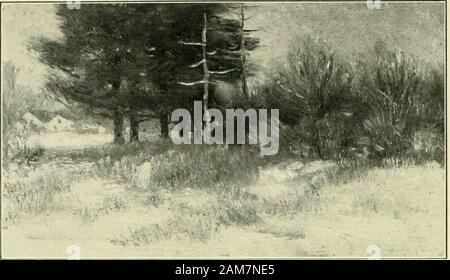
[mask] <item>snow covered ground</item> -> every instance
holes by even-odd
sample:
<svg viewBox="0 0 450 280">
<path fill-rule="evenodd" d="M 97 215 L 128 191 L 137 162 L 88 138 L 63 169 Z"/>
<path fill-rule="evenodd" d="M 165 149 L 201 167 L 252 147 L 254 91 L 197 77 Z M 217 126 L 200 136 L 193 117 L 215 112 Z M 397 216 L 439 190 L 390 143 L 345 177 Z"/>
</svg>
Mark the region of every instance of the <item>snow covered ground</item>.
<svg viewBox="0 0 450 280">
<path fill-rule="evenodd" d="M 35 134 L 28 138 L 28 146 L 35 147 L 41 147 L 45 149 L 78 149 L 102 145 L 110 143 L 113 141 L 113 135 L 108 133 L 88 134 L 81 134 L 73 132 L 46 132 L 48 133 Z"/>
</svg>

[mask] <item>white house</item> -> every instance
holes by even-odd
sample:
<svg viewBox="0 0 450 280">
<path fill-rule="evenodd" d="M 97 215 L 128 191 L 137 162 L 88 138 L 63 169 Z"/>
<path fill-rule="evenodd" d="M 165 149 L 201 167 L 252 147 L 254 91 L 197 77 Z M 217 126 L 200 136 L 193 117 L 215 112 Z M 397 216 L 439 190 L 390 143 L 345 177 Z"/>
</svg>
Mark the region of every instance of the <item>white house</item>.
<svg viewBox="0 0 450 280">
<path fill-rule="evenodd" d="M 22 118 L 25 123 L 26 126 L 29 127 L 41 128 L 44 127 L 44 123 L 42 122 L 35 116 L 32 113 L 28 112 L 24 114 Z"/>
<path fill-rule="evenodd" d="M 54 132 L 67 131 L 73 131 L 74 127 L 74 122 L 70 120 L 68 120 L 58 115 L 57 115 L 45 125 L 47 130 L 50 131 Z"/>
</svg>

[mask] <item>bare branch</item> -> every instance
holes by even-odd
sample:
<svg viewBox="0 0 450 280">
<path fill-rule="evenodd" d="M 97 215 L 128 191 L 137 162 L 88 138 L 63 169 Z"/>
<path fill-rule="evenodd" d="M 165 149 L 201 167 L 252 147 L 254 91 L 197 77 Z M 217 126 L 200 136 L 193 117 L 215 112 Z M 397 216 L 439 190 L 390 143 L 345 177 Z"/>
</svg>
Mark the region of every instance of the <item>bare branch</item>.
<svg viewBox="0 0 450 280">
<path fill-rule="evenodd" d="M 209 71 L 209 73 L 214 74 L 218 74 L 220 75 L 232 72 L 237 70 L 237 68 L 233 68 L 231 69 L 230 69 L 222 71 Z"/>
<path fill-rule="evenodd" d="M 63 66 L 56 65 L 56 67 L 64 72 L 69 74 L 69 75 L 78 79 L 81 77 L 79 75 L 72 72 L 66 68 L 62 67 Z"/>
<path fill-rule="evenodd" d="M 200 81 L 193 82 L 191 83 L 181 82 L 177 82 L 178 84 L 188 86 L 192 86 L 198 84 L 206 84 L 204 83 L 213 84 L 219 84 L 219 82 L 208 81 L 202 80 Z"/>
<path fill-rule="evenodd" d="M 202 60 L 196 63 L 189 65 L 190 68 L 194 68 L 199 66 L 203 64 L 204 62 L 205 64 L 205 59 L 202 59 Z"/>
<path fill-rule="evenodd" d="M 202 43 L 194 42 L 189 42 L 179 41 L 180 44 L 187 45 L 199 46 L 203 47 L 206 46 Z"/>
<path fill-rule="evenodd" d="M 190 83 L 184 82 L 177 82 L 178 84 L 188 86 L 192 86 L 197 84 L 201 84 L 208 83 L 208 81 L 202 80 L 201 81 L 191 82 Z"/>
</svg>

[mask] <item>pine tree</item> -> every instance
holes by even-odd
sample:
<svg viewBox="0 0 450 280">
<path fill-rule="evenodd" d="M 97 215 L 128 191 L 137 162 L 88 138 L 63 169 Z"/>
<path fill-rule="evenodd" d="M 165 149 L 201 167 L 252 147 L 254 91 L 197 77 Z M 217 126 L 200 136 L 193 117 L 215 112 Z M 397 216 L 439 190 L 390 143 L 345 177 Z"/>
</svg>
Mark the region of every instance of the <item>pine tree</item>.
<svg viewBox="0 0 450 280">
<path fill-rule="evenodd" d="M 68 100 L 83 104 L 88 107 L 91 112 L 112 119 L 114 123 L 114 142 L 120 144 L 124 142 L 123 132 L 124 122 L 124 115 L 143 109 L 142 104 L 148 104 L 148 94 L 137 94 L 137 89 L 130 86 L 141 83 L 139 74 L 152 63 L 151 51 L 153 47 L 143 43 L 148 41 L 149 28 L 155 27 L 148 14 L 156 12 L 157 7 L 152 5 L 89 5 L 79 10 L 71 10 L 62 5 L 58 6 L 57 14 L 61 21 L 61 30 L 64 36 L 63 40 L 51 40 L 47 38 L 40 38 L 30 46 L 40 54 L 41 60 L 51 68 L 51 76 L 47 84 L 48 89 Z"/>
<path fill-rule="evenodd" d="M 137 141 L 138 123 L 152 116 L 160 119 L 162 136 L 167 138 L 169 113 L 172 109 L 192 106 L 192 101 L 200 97 L 199 88 L 182 86 L 177 82 L 202 80 L 206 72 L 197 67 L 187 67 L 207 59 L 208 73 L 214 76 L 207 84 L 213 85 L 219 81 L 235 83 L 242 77 L 242 49 L 254 49 L 257 45 L 258 39 L 242 40 L 242 29 L 239 20 L 227 17 L 228 7 L 223 4 L 115 4 L 113 5 L 88 5 L 83 9 L 73 11 L 60 4 L 57 14 L 61 20 L 61 30 L 64 36 L 63 40 L 52 40 L 45 38 L 40 38 L 30 46 L 39 53 L 42 61 L 50 67 L 50 77 L 46 87 L 66 100 L 73 101 L 88 107 L 91 112 L 112 119 L 114 123 L 115 143 L 123 143 L 124 139 L 122 134 L 125 115 L 130 119 L 131 141 Z M 207 20 L 207 46 L 203 49 L 191 44 L 182 44 L 182 42 L 199 42 L 203 31 L 205 15 Z M 212 86 L 204 85 L 209 96 Z M 205 106 L 209 105 L 212 99 L 208 99 Z"/>
<path fill-rule="evenodd" d="M 185 64 L 194 71 L 190 74 L 189 81 L 181 79 L 179 84 L 187 86 L 203 85 L 203 92 L 202 97 L 204 114 L 208 113 L 207 109 L 210 105 L 211 101 L 214 97 L 210 95 L 211 87 L 220 82 L 235 83 L 245 78 L 245 56 L 247 51 L 255 49 L 258 46 L 259 40 L 245 36 L 242 24 L 238 19 L 230 17 L 229 6 L 216 4 L 212 5 L 191 5 L 189 13 L 190 18 L 184 20 L 190 20 L 191 29 L 192 33 L 184 35 L 180 42 L 184 47 L 178 57 L 190 62 Z M 207 132 L 209 129 L 209 121 L 205 123 Z M 205 116 L 204 119 L 209 120 L 209 116 Z"/>
</svg>

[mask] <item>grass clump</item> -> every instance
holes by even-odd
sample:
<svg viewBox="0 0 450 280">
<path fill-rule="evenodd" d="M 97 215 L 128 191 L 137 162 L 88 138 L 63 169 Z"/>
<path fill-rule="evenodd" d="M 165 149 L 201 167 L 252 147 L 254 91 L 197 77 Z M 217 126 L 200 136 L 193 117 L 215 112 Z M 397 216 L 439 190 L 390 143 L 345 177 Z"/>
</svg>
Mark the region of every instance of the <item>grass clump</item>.
<svg viewBox="0 0 450 280">
<path fill-rule="evenodd" d="M 240 226 L 248 226 L 254 224 L 262 224 L 263 222 L 258 213 L 257 208 L 252 205 L 239 200 L 227 200 L 219 203 L 219 206 L 215 210 L 215 214 L 217 218 L 218 223 L 222 225 L 229 226 L 233 225 Z"/>
<path fill-rule="evenodd" d="M 162 204 L 164 200 L 160 192 L 156 192 L 154 193 L 148 193 L 144 196 L 143 205 L 147 207 L 158 207 Z"/>
<path fill-rule="evenodd" d="M 255 152 L 239 147 L 231 149 L 224 146 L 214 146 L 196 145 L 172 146 L 153 153 L 144 149 L 139 149 L 130 155 L 117 158 L 118 152 L 113 152 L 114 156 L 107 154 L 96 161 L 93 175 L 115 180 L 119 183 L 125 184 L 135 187 L 154 189 L 179 189 L 184 188 L 217 190 L 223 187 L 242 186 L 247 184 L 257 177 L 259 159 Z"/>
<path fill-rule="evenodd" d="M 150 161 L 150 178 L 151 188 L 174 189 L 186 188 L 211 190 L 225 186 L 245 185 L 255 179 L 258 171 L 257 156 L 246 149 L 228 149 L 223 146 L 206 146 L 190 145 L 182 147 L 175 147 L 167 152 L 153 157 Z"/>
<path fill-rule="evenodd" d="M 39 175 L 35 178 L 20 179 L 16 181 L 5 182 L 4 187 L 5 195 L 4 193 L 4 198 L 12 201 L 18 206 L 20 210 L 26 213 L 33 213 L 38 214 L 53 208 L 56 204 L 54 198 L 57 193 L 68 191 L 70 186 L 70 178 L 61 175 L 55 176 L 52 174 L 42 174 L 44 175 Z"/>
<path fill-rule="evenodd" d="M 258 212 L 258 209 L 252 205 L 240 200 L 231 200 L 227 199 L 223 200 L 218 199 L 215 203 L 201 206 L 192 206 L 185 202 L 181 202 L 177 207 L 177 212 L 168 220 L 160 224 L 154 224 L 141 226 L 122 235 L 118 238 L 111 240 L 114 244 L 125 246 L 129 245 L 138 246 L 145 246 L 161 240 L 171 239 L 180 240 L 187 240 L 204 242 L 208 240 L 214 233 L 218 232 L 221 228 L 234 226 L 239 227 L 245 227 L 253 225 L 263 225 L 264 223 Z"/>
<path fill-rule="evenodd" d="M 181 240 L 186 239 L 204 242 L 210 237 L 211 233 L 218 231 L 218 226 L 212 221 L 210 216 L 205 216 L 201 217 L 197 216 L 191 216 L 177 215 L 168 221 L 162 224 L 153 224 L 146 226 L 141 226 L 118 238 L 111 240 L 112 243 L 117 245 L 126 246 L 132 245 L 135 246 L 143 246 L 151 244 L 160 240 L 171 239 Z"/>
<path fill-rule="evenodd" d="M 99 206 L 95 207 L 88 207 L 86 206 L 82 208 L 77 209 L 74 213 L 82 217 L 84 221 L 93 221 L 100 217 L 111 213 L 118 212 L 122 210 L 127 208 L 128 204 L 127 199 L 117 195 L 113 195 L 115 196 L 110 196 L 105 198 Z"/>
<path fill-rule="evenodd" d="M 274 200 L 263 199 L 258 202 L 259 208 L 264 213 L 270 215 L 279 215 L 283 216 L 288 215 L 295 215 L 301 213 L 316 213 L 320 210 L 321 204 L 320 197 L 316 191 L 305 191 L 307 192 L 290 197 L 286 197 Z"/>
<path fill-rule="evenodd" d="M 18 174 L 16 174 L 10 178 L 5 178 L 5 182 L 3 186 L 3 205 L 2 210 L 4 214 L 4 220 L 5 224 L 15 223 L 19 219 L 22 214 L 39 214 L 54 210 L 59 207 L 57 199 L 54 198 L 59 194 L 69 191 L 71 182 L 73 181 L 73 175 L 69 172 L 61 172 L 56 176 L 52 172 L 38 173 L 33 172 L 24 177 Z"/>
</svg>

